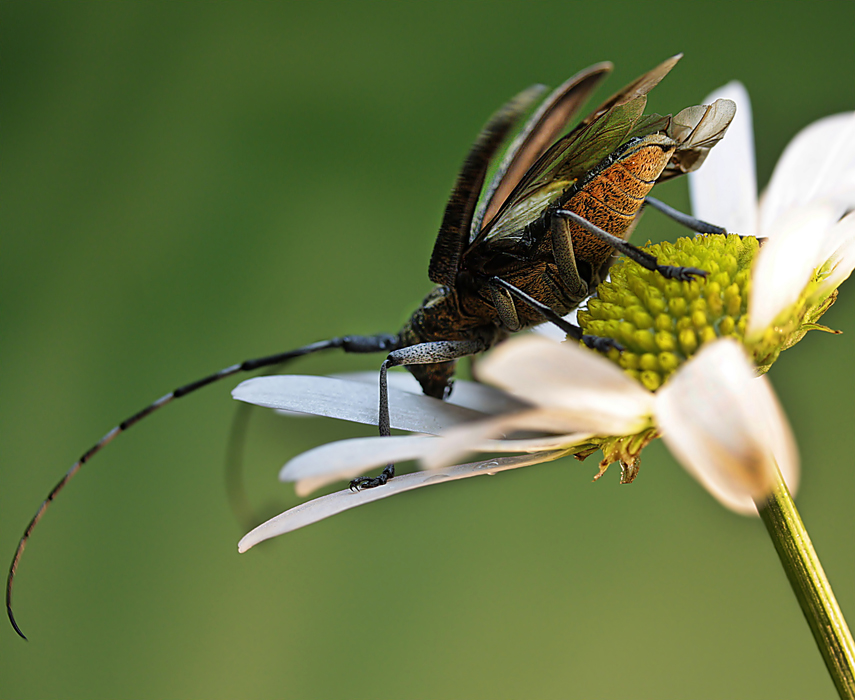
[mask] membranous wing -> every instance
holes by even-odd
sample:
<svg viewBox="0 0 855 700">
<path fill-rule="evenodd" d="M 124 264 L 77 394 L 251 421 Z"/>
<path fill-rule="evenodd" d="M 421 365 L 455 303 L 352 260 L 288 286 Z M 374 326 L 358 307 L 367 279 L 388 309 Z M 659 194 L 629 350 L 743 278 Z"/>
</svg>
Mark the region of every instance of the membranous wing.
<svg viewBox="0 0 855 700">
<path fill-rule="evenodd" d="M 630 141 L 661 133 L 676 142 L 676 150 L 656 182 L 663 181 L 698 168 L 711 147 L 721 139 L 735 112 L 735 105 L 727 100 L 687 108 L 675 116 L 644 115 L 646 96 L 682 57 L 678 54 L 636 79 L 590 113 L 565 136 L 555 141 L 611 67 L 609 63 L 597 64 L 572 77 L 550 95 L 519 132 L 481 196 L 489 165 L 502 142 L 544 89 L 537 85 L 516 96 L 492 117 L 469 152 L 446 207 L 430 263 L 429 278 L 436 283 L 453 286 L 462 262 L 467 255 L 480 256 L 484 247 L 506 249 L 514 246 L 525 234 L 526 229 L 567 192 Z"/>
<path fill-rule="evenodd" d="M 682 56 L 676 55 L 644 74 L 604 102 L 565 136 L 554 143 L 519 179 L 504 202 L 492 202 L 488 210 L 497 212 L 493 218 L 485 218 L 484 226 L 473 239 L 471 249 L 486 241 L 504 240 L 509 243 L 522 234 L 526 226 L 534 221 L 564 192 L 628 140 L 666 129 L 670 118 L 656 115 L 643 117 L 647 93 L 661 81 Z"/>
<path fill-rule="evenodd" d="M 676 145 L 674 153 L 656 181 L 661 182 L 694 170 L 700 166 L 710 150 L 724 135 L 735 114 L 735 104 L 728 100 L 718 100 L 710 106 L 699 105 L 686 108 L 674 116 L 644 115 L 647 93 L 660 82 L 681 57 L 677 55 L 659 65 L 608 99 L 565 136 L 554 143 L 523 175 L 500 206 L 494 199 L 486 211 L 496 211 L 494 218 L 487 218 L 467 250 L 477 257 L 483 247 L 507 249 L 513 247 L 525 234 L 526 229 L 565 194 L 602 166 L 625 145 L 655 134 L 662 134 Z"/>
<path fill-rule="evenodd" d="M 677 149 L 656 182 L 662 182 L 676 176 L 694 171 L 702 165 L 712 147 L 722 139 L 736 112 L 736 105 L 732 100 L 718 99 L 711 105 L 698 105 L 686 108 L 672 118 L 667 128 L 667 134 L 678 143 Z"/>
<path fill-rule="evenodd" d="M 490 183 L 483 192 L 478 210 L 472 222 L 471 238 L 475 238 L 483 222 L 494 218 L 499 208 L 533 164 L 544 154 L 566 128 L 600 82 L 614 68 L 610 62 L 602 62 L 579 72 L 553 91 L 530 118 L 508 149 L 502 161 L 494 173 Z"/>
<path fill-rule="evenodd" d="M 584 70 L 568 80 L 551 94 L 528 121 L 512 143 L 482 196 L 482 190 L 490 163 L 502 142 L 522 116 L 546 88 L 537 85 L 519 94 L 493 115 L 470 150 L 451 193 L 434 247 L 429 268 L 429 278 L 436 283 L 450 285 L 454 283 L 462 254 L 486 217 L 491 218 L 532 164 L 538 160 L 570 122 L 602 79 L 613 67 L 606 61 Z M 481 207 L 474 211 L 480 197 Z"/>
<path fill-rule="evenodd" d="M 511 246 L 524 235 L 526 227 L 537 220 L 549 206 L 560 199 L 564 193 L 629 140 L 637 136 L 655 133 L 667 124 L 667 118 L 656 116 L 641 118 L 647 101 L 643 95 L 624 105 L 612 107 L 599 119 L 554 145 L 529 172 L 495 218 L 487 224 L 473 243 L 471 250 L 482 244 Z"/>
</svg>

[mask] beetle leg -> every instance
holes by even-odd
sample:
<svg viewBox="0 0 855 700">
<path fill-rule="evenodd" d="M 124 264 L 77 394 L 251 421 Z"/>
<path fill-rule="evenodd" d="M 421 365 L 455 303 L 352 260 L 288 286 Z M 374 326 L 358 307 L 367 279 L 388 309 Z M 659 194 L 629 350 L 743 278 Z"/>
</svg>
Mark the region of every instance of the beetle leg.
<svg viewBox="0 0 855 700">
<path fill-rule="evenodd" d="M 504 288 L 488 282 L 488 288 L 491 294 L 493 304 L 504 327 L 513 332 L 519 331 L 522 327 L 512 295 Z"/>
<path fill-rule="evenodd" d="M 722 235 L 727 233 L 726 229 L 693 217 L 673 208 L 661 201 L 652 197 L 646 197 L 644 202 L 648 205 L 656 209 L 670 218 L 691 230 L 698 233 L 715 234 Z"/>
<path fill-rule="evenodd" d="M 462 357 L 479 353 L 488 348 L 482 340 L 451 340 L 427 342 L 398 349 L 389 354 L 380 369 L 380 397 L 378 421 L 379 432 L 382 437 L 391 435 L 388 399 L 388 387 L 387 372 L 390 367 L 448 362 Z M 378 477 L 357 477 L 350 482 L 349 490 L 358 491 L 383 485 L 395 475 L 394 464 L 388 464 Z"/>
<path fill-rule="evenodd" d="M 243 470 L 246 437 L 252 411 L 259 407 L 239 401 L 234 410 L 226 446 L 224 466 L 227 498 L 234 517 L 241 523 L 243 528 L 248 531 L 267 519 L 259 513 L 254 512 L 245 489 Z M 347 353 L 362 353 L 387 352 L 402 344 L 400 337 L 380 334 L 373 336 L 345 336 L 309 346 L 305 349 L 311 352 L 328 347 L 333 348 L 340 348 Z M 272 366 L 264 376 L 280 373 L 290 357 L 289 355 L 282 363 Z"/>
<path fill-rule="evenodd" d="M 690 281 L 695 277 L 706 277 L 708 272 L 697 268 L 681 266 L 660 265 L 656 257 L 618 237 L 602 229 L 574 212 L 567 210 L 557 210 L 556 215 L 566 217 L 575 222 L 591 233 L 646 269 L 657 272 L 668 279 L 676 279 L 680 281 Z"/>
<path fill-rule="evenodd" d="M 499 285 L 516 297 L 543 315 L 546 320 L 556 325 L 570 337 L 576 340 L 581 340 L 587 347 L 605 353 L 612 349 L 616 349 L 621 352 L 625 349 L 615 339 L 583 334 L 582 329 L 578 326 L 568 322 L 548 306 L 540 302 L 508 282 L 497 277 L 492 277 L 488 280 L 493 284 Z"/>
<path fill-rule="evenodd" d="M 571 229 L 570 222 L 563 216 L 552 216 L 550 224 L 551 237 L 553 254 L 561 280 L 567 287 L 570 293 L 570 297 L 574 299 L 581 299 L 588 295 L 588 284 L 580 277 L 577 267 L 571 236 Z"/>
</svg>

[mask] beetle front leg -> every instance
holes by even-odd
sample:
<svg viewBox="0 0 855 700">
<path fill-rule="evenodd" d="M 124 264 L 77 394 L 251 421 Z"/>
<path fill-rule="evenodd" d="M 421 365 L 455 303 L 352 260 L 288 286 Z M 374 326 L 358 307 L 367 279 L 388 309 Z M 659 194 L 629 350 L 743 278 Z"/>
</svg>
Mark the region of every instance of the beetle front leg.
<svg viewBox="0 0 855 700">
<path fill-rule="evenodd" d="M 391 352 L 381 366 L 380 373 L 380 393 L 378 423 L 380 436 L 390 436 L 391 432 L 388 398 L 388 387 L 387 370 L 392 367 L 413 365 L 432 364 L 452 361 L 462 357 L 479 353 L 487 349 L 486 343 L 480 340 L 467 340 L 463 341 L 438 341 L 422 343 L 402 348 Z M 357 477 L 350 482 L 349 488 L 353 491 L 359 491 L 383 485 L 395 475 L 394 464 L 388 464 L 378 477 Z"/>
</svg>

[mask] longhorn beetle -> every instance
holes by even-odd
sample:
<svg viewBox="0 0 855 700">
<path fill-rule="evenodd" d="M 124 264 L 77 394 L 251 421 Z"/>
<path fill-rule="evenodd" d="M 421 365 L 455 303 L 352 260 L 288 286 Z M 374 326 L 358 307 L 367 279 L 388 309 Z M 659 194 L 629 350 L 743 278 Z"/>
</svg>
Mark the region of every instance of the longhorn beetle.
<svg viewBox="0 0 855 700">
<path fill-rule="evenodd" d="M 606 276 L 614 255 L 619 252 L 668 278 L 686 281 L 707 274 L 699 269 L 660 264 L 653 256 L 626 242 L 646 202 L 699 233 L 723 233 L 723 229 L 690 218 L 647 196 L 653 185 L 699 167 L 710 148 L 723 137 L 736 109 L 728 100 L 686 108 L 675 116 L 643 115 L 647 95 L 682 57 L 677 54 L 613 95 L 562 137 L 558 138 L 602 79 L 611 71 L 611 63 L 600 63 L 580 72 L 553 91 L 520 129 L 485 189 L 486 173 L 501 144 L 546 88 L 537 85 L 520 93 L 492 116 L 469 151 L 448 201 L 430 261 L 428 276 L 436 285 L 397 335 L 345 336 L 321 341 L 290 351 L 241 362 L 172 391 L 117 425 L 81 456 L 48 495 L 27 526 L 14 555 L 7 578 L 6 603 L 8 616 L 17 633 L 25 638 L 14 617 L 11 606 L 13 578 L 29 537 L 50 503 L 88 460 L 124 431 L 159 408 L 216 381 L 334 347 L 349 353 L 388 353 L 380 371 L 379 434 L 390 435 L 387 369 L 404 365 L 417 378 L 425 394 L 441 399 L 448 396 L 457 359 L 489 349 L 512 333 L 550 320 L 572 337 L 599 351 L 618 346 L 613 340 L 583 335 L 581 329 L 560 318 L 578 306 Z M 394 465 L 388 465 L 378 477 L 356 477 L 349 486 L 355 490 L 381 486 L 394 476 Z"/>
</svg>

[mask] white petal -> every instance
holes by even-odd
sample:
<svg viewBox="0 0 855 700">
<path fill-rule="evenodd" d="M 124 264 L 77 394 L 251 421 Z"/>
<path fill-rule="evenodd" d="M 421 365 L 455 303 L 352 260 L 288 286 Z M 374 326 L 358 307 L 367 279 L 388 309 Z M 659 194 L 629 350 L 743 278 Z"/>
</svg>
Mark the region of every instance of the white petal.
<svg viewBox="0 0 855 700">
<path fill-rule="evenodd" d="M 567 416 L 568 425 L 574 425 L 574 430 L 602 435 L 626 435 L 635 433 L 648 426 L 652 412 L 652 395 L 613 364 L 593 351 L 584 349 L 573 343 L 559 344 L 542 337 L 531 334 L 526 336 L 514 338 L 500 345 L 479 365 L 479 376 L 522 399 L 543 407 L 561 409 Z"/>
<path fill-rule="evenodd" d="M 834 209 L 827 205 L 816 204 L 790 211 L 780 222 L 780 228 L 761 248 L 754 263 L 749 304 L 749 315 L 746 335 L 750 337 L 771 325 L 778 314 L 798 299 L 817 268 L 826 262 L 826 238 L 837 217 Z"/>
<path fill-rule="evenodd" d="M 314 477 L 309 477 L 295 481 L 294 486 L 295 495 L 300 498 L 305 498 L 320 489 L 332 483 L 348 480 L 361 475 L 361 473 L 354 473 L 352 472 L 344 476 L 325 475 Z"/>
<path fill-rule="evenodd" d="M 336 418 L 377 426 L 379 386 L 329 377 L 293 375 L 255 377 L 242 383 L 231 393 L 235 399 L 266 407 Z M 425 433 L 436 434 L 451 426 L 484 417 L 486 414 L 429 397 L 389 387 L 390 415 L 393 428 Z"/>
<path fill-rule="evenodd" d="M 826 295 L 836 288 L 849 277 L 855 266 L 855 211 L 845 217 L 831 228 L 827 237 L 831 252 L 828 258 L 833 264 L 833 268 L 830 274 L 823 281 L 819 291 L 819 295 Z"/>
<path fill-rule="evenodd" d="M 279 476 L 281 481 L 295 482 L 297 495 L 304 496 L 328 484 L 358 476 L 373 468 L 406 460 L 421 459 L 425 465 L 434 468 L 447 465 L 457 458 L 471 452 L 493 453 L 528 452 L 563 449 L 583 442 L 589 435 L 566 434 L 508 440 L 487 439 L 501 434 L 502 429 L 520 428 L 559 431 L 567 427 L 559 418 L 550 421 L 545 410 L 509 416 L 497 427 L 495 420 L 458 426 L 453 439 L 444 437 L 406 436 L 355 438 L 328 443 L 304 452 L 290 460 L 282 469 Z M 536 420 L 529 416 L 537 414 Z"/>
<path fill-rule="evenodd" d="M 526 409 L 528 405 L 495 388 L 482 383 L 457 379 L 453 384 L 451 395 L 444 402 L 490 415 Z M 422 396 L 422 389 L 415 377 L 408 372 L 390 371 L 387 376 L 389 387 L 416 394 Z M 336 375 L 332 375 L 338 378 L 379 386 L 379 372 L 359 372 Z"/>
<path fill-rule="evenodd" d="M 757 190 L 751 106 L 748 94 L 741 83 L 733 81 L 705 98 L 704 103 L 709 104 L 718 99 L 729 99 L 737 104 L 736 114 L 723 140 L 712 149 L 701 167 L 695 172 L 689 174 L 689 188 L 694 216 L 742 235 L 757 235 Z"/>
<path fill-rule="evenodd" d="M 502 416 L 452 429 L 444 433 L 431 451 L 421 458 L 425 468 L 434 469 L 451 464 L 471 452 L 530 452 L 550 450 L 564 450 L 588 441 L 592 437 L 591 433 L 563 432 L 574 430 L 574 426 L 568 422 L 568 417 L 563 411 L 555 409 L 535 409 L 530 411 Z M 517 431 L 530 431 L 560 433 L 544 437 L 517 439 L 494 440 L 490 438 L 513 433 Z"/>
<path fill-rule="evenodd" d="M 656 394 L 656 415 L 663 439 L 684 467 L 713 495 L 728 508 L 746 514 L 755 514 L 754 499 L 767 496 L 775 482 L 776 463 L 793 494 L 798 484 L 798 454 L 790 428 L 766 377 L 757 377 L 739 344 L 727 338 L 707 345 L 677 372 Z"/>
<path fill-rule="evenodd" d="M 813 123 L 797 134 L 787 147 L 778 162 L 761 203 L 760 236 L 774 236 L 782 218 L 789 209 L 815 202 L 830 202 L 836 206 L 836 219 L 855 206 L 855 111 L 831 116 Z"/>
<path fill-rule="evenodd" d="M 415 394 L 421 394 L 422 392 L 420 385 L 413 375 L 405 371 L 393 371 L 388 371 L 387 378 L 389 387 Z M 379 384 L 379 372 L 375 371 L 363 371 L 357 372 L 336 373 L 329 376 L 340 379 L 378 386 Z"/>
<path fill-rule="evenodd" d="M 357 476 L 372 468 L 396 462 L 417 459 L 429 452 L 433 445 L 440 438 L 421 436 L 381 436 L 373 437 L 347 439 L 325 444 L 307 451 L 291 459 L 280 471 L 279 477 L 280 481 L 298 481 L 309 478 L 326 477 L 333 481 Z"/>
<path fill-rule="evenodd" d="M 382 487 L 353 493 L 346 489 L 297 506 L 275 517 L 251 531 L 239 543 L 239 552 L 243 553 L 260 542 L 303 527 L 331 516 L 362 505 L 417 488 L 475 476 L 488 475 L 552 460 L 562 456 L 562 452 L 556 452 L 500 458 L 484 462 L 478 462 L 450 467 L 439 471 L 419 472 L 395 477 Z"/>
</svg>

